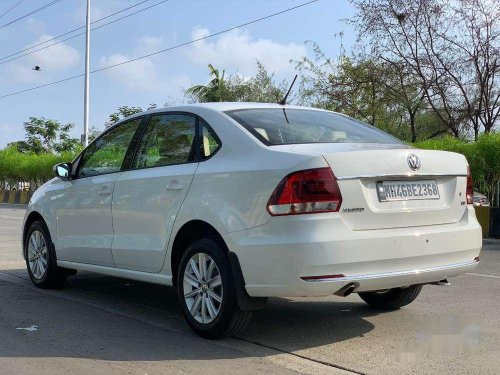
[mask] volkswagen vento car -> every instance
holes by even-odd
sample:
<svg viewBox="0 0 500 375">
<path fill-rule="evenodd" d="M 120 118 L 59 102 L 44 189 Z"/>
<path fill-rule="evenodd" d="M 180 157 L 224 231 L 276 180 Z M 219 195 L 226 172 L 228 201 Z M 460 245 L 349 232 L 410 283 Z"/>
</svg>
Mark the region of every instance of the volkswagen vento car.
<svg viewBox="0 0 500 375">
<path fill-rule="evenodd" d="M 212 103 L 153 110 L 133 115 L 108 128 L 73 161 L 54 166 L 56 177 L 37 190 L 30 201 L 24 222 L 23 253 L 32 283 L 43 288 L 60 287 L 68 276 L 80 270 L 176 287 L 184 315 L 191 328 L 202 337 L 215 338 L 236 334 L 246 326 L 253 310 L 263 308 L 268 297 L 347 295 L 355 293 L 374 308 L 397 309 L 412 302 L 426 284 L 446 284 L 448 278 L 470 271 L 478 264 L 481 245 L 481 230 L 473 210 L 473 184 L 466 159 L 461 154 L 412 148 L 380 130 L 338 113 L 310 108 L 274 104 Z"/>
</svg>

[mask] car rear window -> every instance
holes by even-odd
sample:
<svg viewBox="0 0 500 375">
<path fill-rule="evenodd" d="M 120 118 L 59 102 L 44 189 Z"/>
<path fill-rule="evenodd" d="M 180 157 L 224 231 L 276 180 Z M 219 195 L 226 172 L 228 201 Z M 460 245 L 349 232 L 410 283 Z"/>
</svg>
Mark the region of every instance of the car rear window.
<svg viewBox="0 0 500 375">
<path fill-rule="evenodd" d="M 300 144 L 309 143 L 368 143 L 391 144 L 402 144 L 402 142 L 388 134 L 374 127 L 352 118 L 331 112 L 302 109 L 274 108 L 257 108 L 228 111 L 224 112 L 239 123 L 266 145 Z"/>
</svg>

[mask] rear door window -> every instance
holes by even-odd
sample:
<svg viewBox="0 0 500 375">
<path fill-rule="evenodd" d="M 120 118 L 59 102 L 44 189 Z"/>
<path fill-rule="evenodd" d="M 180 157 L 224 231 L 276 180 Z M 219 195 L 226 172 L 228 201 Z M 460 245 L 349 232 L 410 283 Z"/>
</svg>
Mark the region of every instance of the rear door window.
<svg viewBox="0 0 500 375">
<path fill-rule="evenodd" d="M 195 161 L 195 150 L 194 143 L 196 131 L 196 117 L 182 114 L 160 114 L 152 116 L 146 128 L 145 133 L 140 142 L 134 163 L 133 168 L 143 168 L 164 166 L 187 163 Z"/>
</svg>

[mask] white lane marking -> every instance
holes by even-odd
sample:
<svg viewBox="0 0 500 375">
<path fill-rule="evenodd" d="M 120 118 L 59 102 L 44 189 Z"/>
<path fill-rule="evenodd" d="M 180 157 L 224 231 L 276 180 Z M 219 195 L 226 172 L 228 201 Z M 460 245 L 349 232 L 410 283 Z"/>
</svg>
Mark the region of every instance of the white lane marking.
<svg viewBox="0 0 500 375">
<path fill-rule="evenodd" d="M 500 279 L 500 276 L 492 275 L 483 274 L 471 273 L 466 273 L 467 275 L 471 275 L 484 277 L 491 278 L 496 278 Z"/>
<path fill-rule="evenodd" d="M 22 328 L 23 327 L 19 328 L 16 328 L 16 330 L 22 330 L 31 332 L 36 331 L 38 330 L 38 326 L 34 325 L 31 325 L 33 326 Z"/>
</svg>

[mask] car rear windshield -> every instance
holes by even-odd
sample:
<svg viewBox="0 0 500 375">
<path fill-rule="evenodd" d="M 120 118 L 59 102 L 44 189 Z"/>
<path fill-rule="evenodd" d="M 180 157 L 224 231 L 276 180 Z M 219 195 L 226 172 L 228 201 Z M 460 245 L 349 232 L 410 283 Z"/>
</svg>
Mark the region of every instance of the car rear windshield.
<svg viewBox="0 0 500 375">
<path fill-rule="evenodd" d="M 311 143 L 367 143 L 390 144 L 403 144 L 399 140 L 372 126 L 345 116 L 331 112 L 302 109 L 273 108 L 269 109 L 258 108 L 254 109 L 233 110 L 224 112 L 243 126 L 251 133 L 266 145 L 300 144 Z"/>
</svg>

